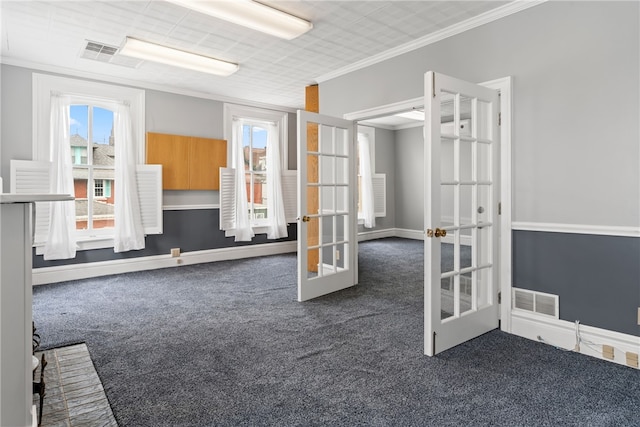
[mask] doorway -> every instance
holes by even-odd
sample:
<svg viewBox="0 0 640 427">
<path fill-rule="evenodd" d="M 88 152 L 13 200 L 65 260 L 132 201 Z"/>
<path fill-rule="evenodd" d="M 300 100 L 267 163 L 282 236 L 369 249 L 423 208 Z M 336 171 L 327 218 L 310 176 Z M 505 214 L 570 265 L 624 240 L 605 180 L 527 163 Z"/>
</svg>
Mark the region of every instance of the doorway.
<svg viewBox="0 0 640 427">
<path fill-rule="evenodd" d="M 498 248 L 495 268 L 498 279 L 500 306 L 499 304 L 500 326 L 501 330 L 511 332 L 511 321 L 510 317 L 511 309 L 511 119 L 512 79 L 508 77 L 484 83 L 480 85 L 499 91 L 500 121 L 499 133 L 501 142 L 498 156 L 500 160 L 500 166 L 496 183 L 499 188 L 496 208 L 499 214 L 499 220 L 496 226 L 498 234 Z M 408 116 L 418 114 L 424 111 L 424 97 L 417 97 L 412 99 L 365 110 L 345 114 L 344 118 L 369 126 L 389 126 L 389 123 L 397 123 L 400 115 Z M 459 275 L 457 286 L 458 291 L 467 284 L 468 278 L 464 275 Z M 451 126 L 443 116 L 443 126 Z M 449 244 L 448 238 L 443 236 L 443 244 Z M 465 120 L 464 110 L 458 119 Z M 458 303 L 463 303 L 464 298 L 459 299 Z M 421 230 L 425 235 L 427 230 Z M 425 353 L 430 353 L 425 347 Z M 460 305 L 457 312 L 460 313 Z"/>
</svg>

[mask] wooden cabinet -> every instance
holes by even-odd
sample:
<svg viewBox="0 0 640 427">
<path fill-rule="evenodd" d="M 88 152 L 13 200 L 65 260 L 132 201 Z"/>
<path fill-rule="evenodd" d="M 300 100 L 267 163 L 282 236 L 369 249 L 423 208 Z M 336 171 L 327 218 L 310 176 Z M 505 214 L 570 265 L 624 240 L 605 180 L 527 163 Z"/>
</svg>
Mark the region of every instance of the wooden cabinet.
<svg viewBox="0 0 640 427">
<path fill-rule="evenodd" d="M 226 140 L 195 137 L 147 132 L 146 164 L 161 164 L 163 168 L 163 190 L 219 190 L 219 167 L 226 167 L 227 159 L 227 144 Z"/>
</svg>

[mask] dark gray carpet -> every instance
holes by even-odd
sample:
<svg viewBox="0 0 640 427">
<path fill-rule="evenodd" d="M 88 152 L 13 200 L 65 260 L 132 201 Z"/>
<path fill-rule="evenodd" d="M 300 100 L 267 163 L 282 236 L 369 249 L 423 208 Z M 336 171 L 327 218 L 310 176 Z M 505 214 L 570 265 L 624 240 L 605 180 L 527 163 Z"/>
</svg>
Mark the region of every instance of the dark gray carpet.
<svg viewBox="0 0 640 427">
<path fill-rule="evenodd" d="M 305 303 L 296 302 L 296 260 L 293 254 L 141 272 L 36 287 L 34 291 L 34 318 L 45 348 L 85 340 L 120 426 L 411 426 L 440 425 L 561 426 L 640 426 L 640 371 L 635 370 L 495 331 L 432 358 L 423 355 L 423 325 L 422 242 L 398 239 L 384 239 L 360 244 L 360 286 Z"/>
</svg>

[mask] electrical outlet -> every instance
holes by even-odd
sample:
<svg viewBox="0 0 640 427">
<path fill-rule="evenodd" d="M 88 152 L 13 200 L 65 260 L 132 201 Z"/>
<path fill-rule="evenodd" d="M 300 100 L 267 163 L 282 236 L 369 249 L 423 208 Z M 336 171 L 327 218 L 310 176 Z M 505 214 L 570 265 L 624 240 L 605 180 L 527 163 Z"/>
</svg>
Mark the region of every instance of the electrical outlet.
<svg viewBox="0 0 640 427">
<path fill-rule="evenodd" d="M 180 257 L 180 248 L 172 248 L 171 251 L 171 256 L 174 257 Z"/>
<path fill-rule="evenodd" d="M 612 360 L 614 359 L 614 348 L 611 346 L 607 345 L 603 345 L 602 347 L 603 357 L 607 359 Z"/>
<path fill-rule="evenodd" d="M 639 358 L 638 353 L 628 352 L 626 352 L 626 363 L 628 366 L 638 368 L 639 366 Z"/>
</svg>

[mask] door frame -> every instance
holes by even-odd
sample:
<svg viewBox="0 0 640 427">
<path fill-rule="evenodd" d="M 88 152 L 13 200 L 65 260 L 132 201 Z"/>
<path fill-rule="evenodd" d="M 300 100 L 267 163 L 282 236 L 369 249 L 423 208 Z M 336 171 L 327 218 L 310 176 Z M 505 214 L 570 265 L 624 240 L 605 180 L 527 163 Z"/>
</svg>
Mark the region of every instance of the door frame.
<svg viewBox="0 0 640 427">
<path fill-rule="evenodd" d="M 480 83 L 479 84 L 499 91 L 500 115 L 500 198 L 501 208 L 499 232 L 499 257 L 498 276 L 501 299 L 499 311 L 500 329 L 505 332 L 511 333 L 512 327 L 511 315 L 512 307 L 512 187 L 512 121 L 513 79 L 510 75 L 502 78 Z M 419 97 L 344 114 L 345 119 L 357 122 L 424 107 L 424 96 Z"/>
</svg>

